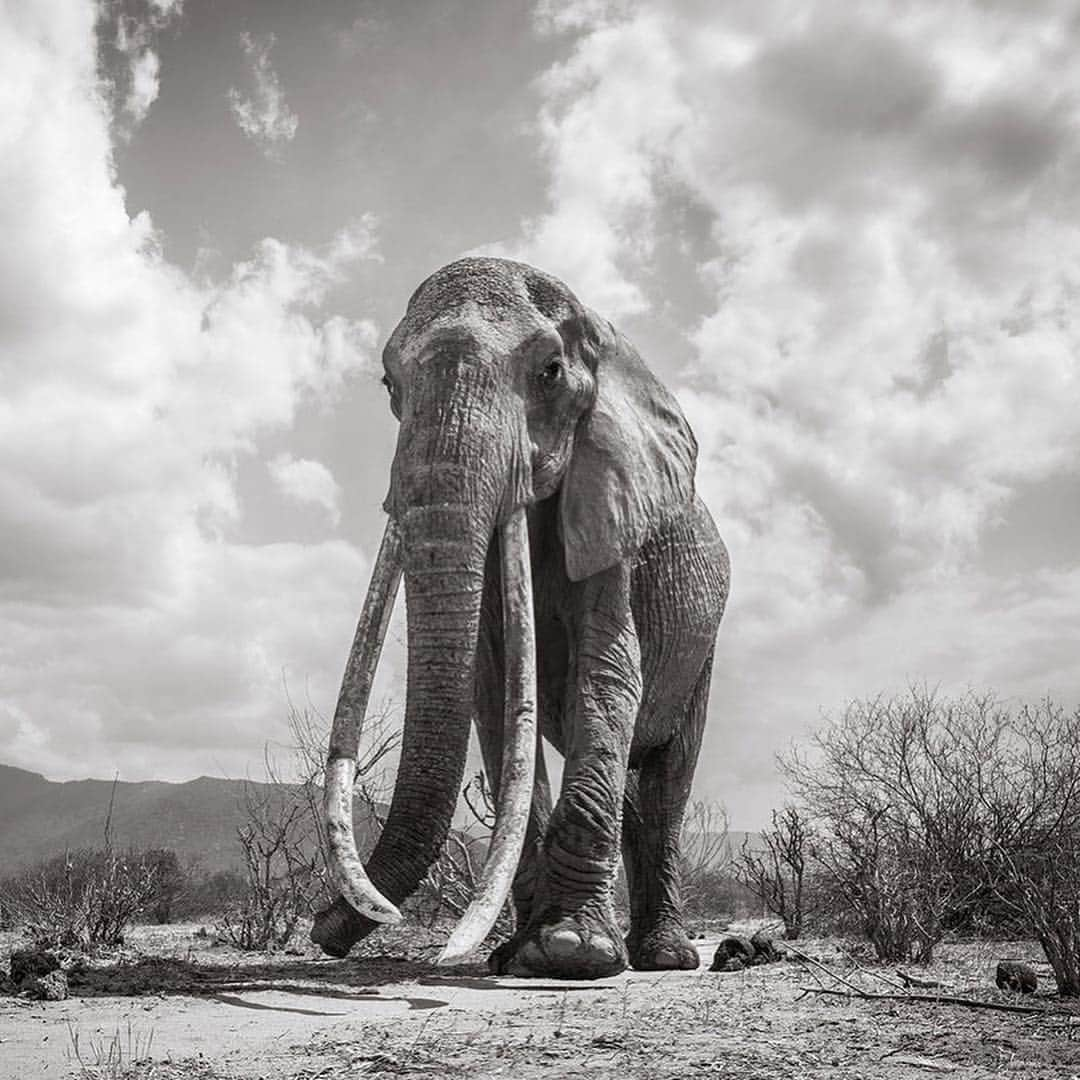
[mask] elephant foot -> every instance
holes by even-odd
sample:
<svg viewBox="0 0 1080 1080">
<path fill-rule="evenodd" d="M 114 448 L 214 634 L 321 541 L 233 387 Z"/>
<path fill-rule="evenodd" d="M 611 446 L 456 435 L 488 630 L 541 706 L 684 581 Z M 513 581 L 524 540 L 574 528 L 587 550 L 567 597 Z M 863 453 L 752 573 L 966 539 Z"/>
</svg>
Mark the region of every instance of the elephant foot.
<svg viewBox="0 0 1080 1080">
<path fill-rule="evenodd" d="M 344 958 L 358 941 L 378 925 L 355 911 L 342 897 L 338 897 L 331 906 L 317 913 L 314 920 L 310 935 L 310 939 L 321 948 L 323 952 L 334 958 Z"/>
<path fill-rule="evenodd" d="M 626 943 L 631 965 L 636 970 L 648 971 L 665 970 L 694 970 L 700 966 L 700 954 L 690 941 L 682 927 L 669 925 L 654 930 L 637 938 L 632 934 L 628 936 Z"/>
<path fill-rule="evenodd" d="M 529 927 L 497 948 L 489 959 L 489 968 L 493 973 L 529 977 L 550 977 L 566 979 L 595 979 L 613 976 L 626 969 L 628 958 L 622 938 L 615 925 L 613 917 L 576 912 L 571 916 L 557 917 L 547 922 L 541 921 Z"/>
</svg>

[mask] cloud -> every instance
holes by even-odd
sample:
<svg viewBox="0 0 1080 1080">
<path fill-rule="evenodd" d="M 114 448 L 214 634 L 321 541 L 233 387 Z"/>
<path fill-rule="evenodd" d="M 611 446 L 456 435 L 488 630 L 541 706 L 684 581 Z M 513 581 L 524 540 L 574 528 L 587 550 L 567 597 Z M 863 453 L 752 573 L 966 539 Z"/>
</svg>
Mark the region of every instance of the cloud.
<svg viewBox="0 0 1080 1080">
<path fill-rule="evenodd" d="M 242 132 L 257 143 L 267 155 L 272 157 L 280 153 L 281 145 L 294 139 L 299 123 L 299 118 L 286 103 L 279 77 L 270 64 L 269 54 L 276 40 L 272 33 L 259 41 L 246 31 L 240 35 L 241 46 L 250 66 L 252 93 L 248 95 L 233 87 L 228 94 L 231 110 Z"/>
<path fill-rule="evenodd" d="M 538 16 L 549 31 L 563 31 L 599 19 L 599 26 L 577 46 L 568 59 L 545 72 L 538 82 L 544 99 L 536 129 L 550 175 L 549 194 L 554 210 L 524 223 L 522 241 L 488 246 L 488 252 L 529 260 L 574 283 L 583 300 L 615 317 L 640 312 L 648 306 L 642 290 L 628 269 L 629 262 L 647 260 L 653 250 L 658 179 L 654 159 L 693 119 L 678 91 L 679 58 L 647 12 L 635 20 L 609 25 L 609 4 L 588 4 L 557 9 L 542 8 Z"/>
<path fill-rule="evenodd" d="M 325 313 L 325 299 L 357 260 L 375 258 L 375 219 L 361 218 L 317 248 L 265 238 L 219 282 L 197 282 L 164 259 L 149 216 L 129 217 L 113 173 L 110 115 L 96 92 L 95 4 L 34 5 L 0 47 L 6 87 L 19 104 L 0 133 L 5 167 L 0 205 L 0 295 L 4 393 L 0 397 L 0 597 L 0 759 L 63 776 L 78 773 L 179 776 L 225 768 L 242 771 L 252 751 L 282 727 L 284 676 L 322 702 L 332 698 L 367 564 L 363 554 L 347 542 L 257 543 L 245 538 L 245 507 L 236 474 L 265 438 L 289 431 L 301 408 L 332 403 L 352 375 L 368 369 L 376 330 L 370 321 Z"/>
<path fill-rule="evenodd" d="M 268 470 L 279 490 L 286 496 L 300 503 L 308 503 L 323 508 L 335 526 L 340 518 L 339 502 L 341 495 L 341 489 L 328 468 L 320 462 L 308 459 L 297 459 L 286 453 L 276 456 L 268 462 Z"/>
<path fill-rule="evenodd" d="M 178 19 L 182 12 L 182 0 L 127 0 L 127 2 L 104 7 L 101 14 L 106 27 L 115 23 L 112 45 L 122 58 L 125 66 L 121 85 L 113 88 L 122 94 L 121 115 L 116 117 L 118 134 L 126 139 L 146 117 L 158 97 L 160 85 L 160 59 L 153 46 L 158 36 Z"/>
<path fill-rule="evenodd" d="M 698 481 L 733 551 L 733 593 L 716 677 L 749 680 L 738 712 L 779 733 L 799 728 L 807 701 L 834 708 L 846 693 L 875 693 L 887 676 L 985 680 L 999 690 L 1080 695 L 1080 669 L 1034 659 L 1056 653 L 1032 616 L 1037 573 L 1062 610 L 1080 600 L 1075 573 L 1018 568 L 1007 582 L 987 580 L 980 555 L 987 531 L 1030 486 L 1080 470 L 1080 317 L 1080 203 L 1071 180 L 1080 164 L 1080 75 L 1072 62 L 1080 29 L 1068 5 L 827 4 L 706 6 L 686 3 L 579 4 L 542 11 L 542 31 L 575 33 L 569 57 L 542 77 L 539 130 L 550 175 L 548 212 L 523 224 L 523 239 L 509 249 L 567 277 L 587 301 L 635 326 L 657 317 L 670 284 L 654 275 L 657 238 L 672 226 L 672 190 L 688 193 L 712 224 L 709 247 L 683 255 L 707 298 L 697 325 L 682 324 L 696 357 L 681 373 L 668 369 L 702 443 Z M 1046 683 L 1018 672 L 1015 656 L 1027 655 Z M 965 635 L 989 651 L 981 658 L 954 638 Z"/>
</svg>

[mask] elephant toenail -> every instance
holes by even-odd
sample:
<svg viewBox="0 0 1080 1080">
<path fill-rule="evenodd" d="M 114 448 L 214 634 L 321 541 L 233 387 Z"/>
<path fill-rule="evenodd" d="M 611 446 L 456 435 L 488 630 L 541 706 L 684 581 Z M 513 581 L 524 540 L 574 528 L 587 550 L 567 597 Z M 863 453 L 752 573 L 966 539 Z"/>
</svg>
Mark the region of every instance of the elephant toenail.
<svg viewBox="0 0 1080 1080">
<path fill-rule="evenodd" d="M 527 941 L 522 947 L 519 952 L 516 959 L 518 959 L 526 965 L 534 965 L 543 960 L 543 951 L 539 945 L 533 941 Z"/>
<path fill-rule="evenodd" d="M 551 953 L 558 956 L 569 956 L 576 952 L 581 946 L 582 940 L 579 934 L 572 930 L 564 929 L 552 931 L 547 937 L 546 943 Z"/>
</svg>

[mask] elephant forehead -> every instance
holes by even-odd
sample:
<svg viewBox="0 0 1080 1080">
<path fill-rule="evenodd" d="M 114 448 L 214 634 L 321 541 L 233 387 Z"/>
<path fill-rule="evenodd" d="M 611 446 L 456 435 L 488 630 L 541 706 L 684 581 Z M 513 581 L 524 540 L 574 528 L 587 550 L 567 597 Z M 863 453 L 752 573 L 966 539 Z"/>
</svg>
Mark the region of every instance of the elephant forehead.
<svg viewBox="0 0 1080 1080">
<path fill-rule="evenodd" d="M 418 325 L 471 301 L 484 311 L 487 318 L 503 318 L 523 308 L 543 317 L 558 321 L 580 306 L 565 285 L 554 277 L 526 264 L 504 259 L 485 257 L 471 257 L 448 264 L 427 278 L 414 293 L 408 304 L 407 318 Z"/>
<path fill-rule="evenodd" d="M 566 317 L 579 311 L 581 307 L 566 287 L 556 279 L 523 263 L 493 258 L 467 258 L 447 265 L 425 280 L 412 296 L 403 319 L 395 329 L 387 345 L 387 360 L 409 367 L 441 351 L 471 352 L 474 359 L 506 357 L 535 335 L 553 331 Z"/>
<path fill-rule="evenodd" d="M 513 307 L 527 301 L 528 295 L 524 285 L 524 273 L 530 268 L 505 260 L 486 258 L 468 258 L 449 264 L 434 273 L 421 284 L 410 299 L 408 307 L 409 315 L 419 319 L 432 316 L 471 300 L 484 307 L 494 309 Z"/>
<path fill-rule="evenodd" d="M 523 340 L 535 333 L 540 324 L 535 314 L 526 310 L 506 311 L 495 318 L 488 309 L 470 300 L 423 322 L 419 327 L 408 319 L 404 321 L 394 343 L 401 363 L 406 367 L 422 364 L 438 355 L 459 354 L 474 361 L 495 360 L 514 351 Z"/>
</svg>

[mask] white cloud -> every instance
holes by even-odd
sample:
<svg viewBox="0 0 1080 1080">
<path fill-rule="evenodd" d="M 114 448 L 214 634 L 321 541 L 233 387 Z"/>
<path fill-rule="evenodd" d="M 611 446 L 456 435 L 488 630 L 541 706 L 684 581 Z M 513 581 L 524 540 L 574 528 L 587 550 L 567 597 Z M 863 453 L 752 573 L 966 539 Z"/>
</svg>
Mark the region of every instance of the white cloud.
<svg viewBox="0 0 1080 1080">
<path fill-rule="evenodd" d="M 261 146 L 267 156 L 273 156 L 280 152 L 281 145 L 294 139 L 300 120 L 286 103 L 279 77 L 270 64 L 269 54 L 276 40 L 272 33 L 259 41 L 245 31 L 240 36 L 241 46 L 250 65 L 252 93 L 248 95 L 233 87 L 228 94 L 231 110 L 242 132 Z"/>
<path fill-rule="evenodd" d="M 320 462 L 308 459 L 297 459 L 286 453 L 276 456 L 268 462 L 268 472 L 282 494 L 298 502 L 313 504 L 322 508 L 335 525 L 339 521 L 341 489 L 328 468 Z"/>
<path fill-rule="evenodd" d="M 304 401 L 330 402 L 351 373 L 367 368 L 376 331 L 370 322 L 318 314 L 326 294 L 355 260 L 374 257 L 374 220 L 363 217 L 317 250 L 265 239 L 218 284 L 198 284 L 162 258 L 152 225 L 145 213 L 129 219 L 112 170 L 109 117 L 96 91 L 95 4 L 35 5 L 0 40 L 3 92 L 0 156 L 5 163 L 0 211 L 0 322 L 3 392 L 0 407 L 0 759 L 58 774 L 182 775 L 242 765 L 282 725 L 282 674 L 323 703 L 333 696 L 365 571 L 363 555 L 345 542 L 252 544 L 241 539 L 244 510 L 235 476 L 241 456 L 257 451 L 261 437 L 288 430 Z"/>
<path fill-rule="evenodd" d="M 1040 691 L 1012 662 L 1017 655 L 1042 656 L 1050 649 L 1027 600 L 1034 570 L 990 587 L 979 565 L 984 532 L 1025 486 L 1080 469 L 1080 316 L 1080 204 L 1072 180 L 1080 163 L 1080 73 L 1073 62 L 1080 30 L 1069 5 L 943 5 L 931 3 L 701 5 L 686 3 L 576 4 L 546 11 L 543 30 L 577 29 L 573 54 L 544 77 L 540 132 L 551 171 L 549 213 L 526 223 L 518 254 L 563 275 L 606 314 L 642 314 L 666 286 L 651 279 L 654 240 L 668 213 L 671 185 L 689 193 L 712 219 L 712 255 L 696 264 L 697 279 L 712 295 L 712 311 L 690 333 L 698 358 L 678 389 L 703 446 L 698 480 L 732 548 L 734 581 L 717 684 L 738 670 L 753 690 L 739 712 L 784 732 L 806 717 L 805 702 L 836 706 L 842 693 L 874 693 L 885 675 L 985 680 L 1003 693 Z M 1080 668 L 1031 661 L 1047 680 L 1041 690 L 1080 695 Z M 1080 595 L 1074 573 L 1064 571 L 1047 586 L 1075 607 Z M 964 635 L 991 651 L 978 662 L 972 647 L 956 651 L 955 636 Z M 1074 654 L 1080 641 L 1074 624 L 1063 629 Z M 801 681 L 792 674 L 802 665 L 820 670 Z"/>
<path fill-rule="evenodd" d="M 136 123 L 145 118 L 151 106 L 158 97 L 159 87 L 160 60 L 156 53 L 148 49 L 139 52 L 132 60 L 131 69 L 132 86 L 127 99 L 126 107 Z"/>
<path fill-rule="evenodd" d="M 125 138 L 144 120 L 159 94 L 160 84 L 160 59 L 153 46 L 157 36 L 179 17 L 182 11 L 182 0 L 151 0 L 147 5 L 127 5 L 103 10 L 103 19 L 115 18 L 116 24 L 114 44 L 127 63 L 126 79 L 126 92 L 123 105 L 124 122 L 120 127 L 120 134 Z"/>
<path fill-rule="evenodd" d="M 545 101 L 536 126 L 550 172 L 549 194 L 554 210 L 525 223 L 522 243 L 493 245 L 487 251 L 530 261 L 574 283 L 582 299 L 613 317 L 642 311 L 647 304 L 641 288 L 627 267 L 648 257 L 652 250 L 657 181 L 655 159 L 693 120 L 686 103 L 678 93 L 679 59 L 649 13 L 629 22 L 609 24 L 608 4 L 587 4 L 540 11 L 550 30 L 570 29 L 599 17 L 599 26 L 577 46 L 568 60 L 549 69 L 538 82 Z"/>
</svg>

